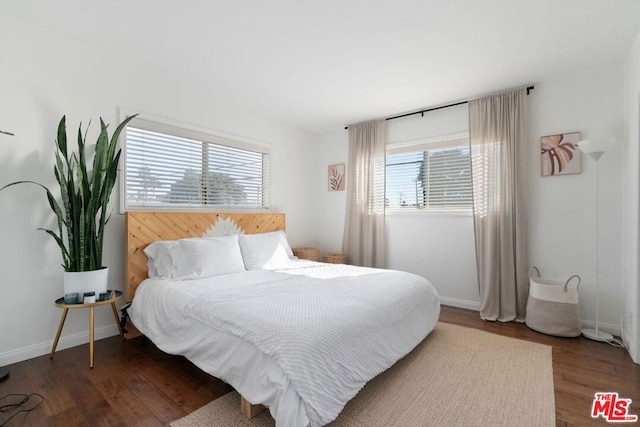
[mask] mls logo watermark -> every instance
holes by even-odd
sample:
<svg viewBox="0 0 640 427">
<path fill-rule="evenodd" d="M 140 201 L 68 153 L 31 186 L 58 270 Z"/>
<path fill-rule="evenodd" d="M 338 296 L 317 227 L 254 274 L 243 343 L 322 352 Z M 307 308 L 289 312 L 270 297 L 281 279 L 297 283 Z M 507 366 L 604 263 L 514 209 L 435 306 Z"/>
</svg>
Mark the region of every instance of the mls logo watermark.
<svg viewBox="0 0 640 427">
<path fill-rule="evenodd" d="M 630 415 L 628 412 L 630 408 L 632 400 L 630 399 L 620 398 L 618 392 L 597 392 L 594 397 L 591 414 L 592 418 L 602 417 L 608 422 L 634 422 L 638 421 L 638 415 Z"/>
</svg>

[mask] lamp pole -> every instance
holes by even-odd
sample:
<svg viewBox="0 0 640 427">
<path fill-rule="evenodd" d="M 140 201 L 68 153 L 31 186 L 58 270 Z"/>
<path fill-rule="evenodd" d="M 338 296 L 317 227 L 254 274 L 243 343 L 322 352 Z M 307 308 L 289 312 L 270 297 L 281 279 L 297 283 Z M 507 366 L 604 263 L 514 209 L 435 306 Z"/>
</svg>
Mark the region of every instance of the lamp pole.
<svg viewBox="0 0 640 427">
<path fill-rule="evenodd" d="M 594 287 L 595 309 L 595 325 L 594 329 L 587 328 L 582 330 L 582 335 L 591 340 L 602 342 L 608 342 L 615 338 L 610 334 L 599 330 L 598 285 L 599 266 L 598 247 L 598 162 L 600 158 L 609 146 L 604 146 L 600 143 L 595 141 L 585 140 L 578 143 L 580 149 L 595 161 L 594 182 L 594 272 Z"/>
</svg>

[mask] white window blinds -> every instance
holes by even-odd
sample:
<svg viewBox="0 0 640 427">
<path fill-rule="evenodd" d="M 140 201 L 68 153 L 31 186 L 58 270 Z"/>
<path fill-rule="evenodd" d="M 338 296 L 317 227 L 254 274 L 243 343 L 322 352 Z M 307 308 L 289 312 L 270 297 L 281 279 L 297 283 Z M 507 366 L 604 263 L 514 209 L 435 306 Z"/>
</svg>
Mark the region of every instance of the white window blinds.
<svg viewBox="0 0 640 427">
<path fill-rule="evenodd" d="M 183 210 L 218 209 L 267 209 L 269 205 L 269 151 L 264 147 L 136 119 L 125 130 L 125 210 L 140 209 L 179 209 Z"/>
<path fill-rule="evenodd" d="M 386 172 L 386 208 L 407 210 L 416 209 L 441 210 L 469 210 L 472 204 L 469 155 L 470 151 L 466 139 L 457 139 L 443 143 L 417 144 L 387 149 Z"/>
</svg>

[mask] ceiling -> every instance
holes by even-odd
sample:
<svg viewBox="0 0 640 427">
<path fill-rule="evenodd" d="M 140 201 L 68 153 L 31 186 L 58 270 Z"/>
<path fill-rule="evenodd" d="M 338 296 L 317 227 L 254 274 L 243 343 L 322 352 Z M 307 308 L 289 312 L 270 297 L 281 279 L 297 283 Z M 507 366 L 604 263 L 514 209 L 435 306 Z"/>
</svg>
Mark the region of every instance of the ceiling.
<svg viewBox="0 0 640 427">
<path fill-rule="evenodd" d="M 575 69 L 623 62 L 640 28 L 640 0 L 337 0 L 228 0 L 114 0 L 98 2 L 83 0 L 2 0 L 0 11 L 90 44 L 125 59 L 136 58 L 151 67 L 160 67 L 214 94 L 271 119 L 315 133 L 335 129 L 347 124 L 424 108 L 540 81 Z"/>
</svg>

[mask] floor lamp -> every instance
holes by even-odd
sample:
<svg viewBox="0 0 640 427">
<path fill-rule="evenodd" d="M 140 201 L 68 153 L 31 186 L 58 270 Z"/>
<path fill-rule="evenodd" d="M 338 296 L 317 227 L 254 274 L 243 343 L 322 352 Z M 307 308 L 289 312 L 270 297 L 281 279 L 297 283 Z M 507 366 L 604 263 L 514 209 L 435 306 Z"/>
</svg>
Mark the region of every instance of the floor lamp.
<svg viewBox="0 0 640 427">
<path fill-rule="evenodd" d="M 589 339 L 596 341 L 605 342 L 611 341 L 615 338 L 610 334 L 599 330 L 598 293 L 598 161 L 603 154 L 610 148 L 614 141 L 613 138 L 602 139 L 584 140 L 578 142 L 579 149 L 589 156 L 595 162 L 594 185 L 594 266 L 595 271 L 594 280 L 595 310 L 595 327 L 592 329 L 582 329 L 582 335 Z"/>
</svg>

